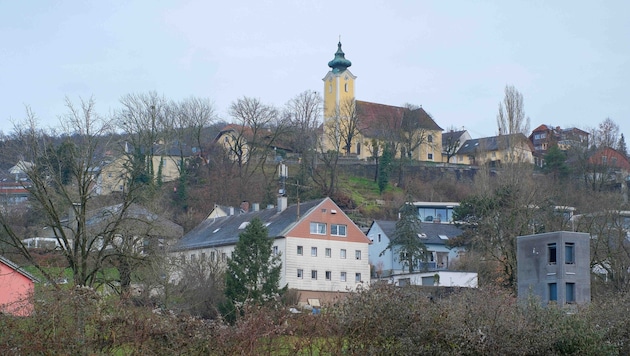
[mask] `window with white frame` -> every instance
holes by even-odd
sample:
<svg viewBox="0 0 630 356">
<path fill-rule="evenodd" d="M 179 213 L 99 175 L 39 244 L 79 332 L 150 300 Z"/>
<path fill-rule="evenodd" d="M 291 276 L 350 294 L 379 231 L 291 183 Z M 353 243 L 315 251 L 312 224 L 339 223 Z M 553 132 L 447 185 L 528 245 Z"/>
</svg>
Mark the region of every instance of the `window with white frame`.
<svg viewBox="0 0 630 356">
<path fill-rule="evenodd" d="M 357 260 L 361 260 L 361 250 L 355 250 L 355 259 Z"/>
<path fill-rule="evenodd" d="M 329 281 L 332 279 L 332 272 L 330 271 L 326 271 L 325 274 L 325 279 Z"/>
<path fill-rule="evenodd" d="M 317 280 L 317 270 L 312 270 L 311 273 L 311 279 L 316 280 Z"/>
<path fill-rule="evenodd" d="M 311 256 L 316 257 L 317 255 L 317 247 L 311 247 Z"/>
<path fill-rule="evenodd" d="M 340 275 L 340 280 L 341 282 L 345 282 L 346 280 L 346 272 L 341 272 Z"/>
<path fill-rule="evenodd" d="M 332 252 L 331 248 L 326 248 L 325 251 L 325 257 L 330 258 L 332 254 Z"/>
<path fill-rule="evenodd" d="M 361 282 L 361 273 L 355 273 L 355 282 Z"/>
<path fill-rule="evenodd" d="M 272 253 L 275 257 L 276 256 L 279 254 L 279 250 L 278 246 L 273 246 L 272 249 Z"/>
<path fill-rule="evenodd" d="M 301 255 L 299 256 L 303 255 L 303 246 L 297 246 L 297 255 Z"/>
<path fill-rule="evenodd" d="M 331 235 L 336 236 L 347 236 L 347 225 L 341 224 L 332 224 L 331 227 Z"/>
<path fill-rule="evenodd" d="M 303 269 L 297 269 L 297 278 L 299 279 L 303 279 Z"/>
<path fill-rule="evenodd" d="M 346 259 L 346 249 L 341 249 L 340 252 L 340 258 L 342 259 Z"/>
<path fill-rule="evenodd" d="M 310 225 L 310 233 L 312 234 L 325 235 L 326 233 L 326 225 L 325 223 L 311 222 Z"/>
</svg>

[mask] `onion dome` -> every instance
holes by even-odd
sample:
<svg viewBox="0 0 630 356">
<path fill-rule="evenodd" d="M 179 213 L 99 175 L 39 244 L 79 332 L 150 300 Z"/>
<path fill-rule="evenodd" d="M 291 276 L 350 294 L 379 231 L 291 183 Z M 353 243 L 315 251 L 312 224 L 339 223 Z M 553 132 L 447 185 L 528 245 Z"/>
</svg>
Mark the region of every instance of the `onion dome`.
<svg viewBox="0 0 630 356">
<path fill-rule="evenodd" d="M 351 61 L 350 61 L 345 58 L 345 54 L 342 50 L 341 46 L 342 46 L 340 41 L 338 44 L 338 49 L 335 54 L 335 58 L 327 64 L 330 68 L 331 67 L 333 72 L 335 73 L 339 73 L 344 71 L 349 67 L 351 66 Z"/>
</svg>

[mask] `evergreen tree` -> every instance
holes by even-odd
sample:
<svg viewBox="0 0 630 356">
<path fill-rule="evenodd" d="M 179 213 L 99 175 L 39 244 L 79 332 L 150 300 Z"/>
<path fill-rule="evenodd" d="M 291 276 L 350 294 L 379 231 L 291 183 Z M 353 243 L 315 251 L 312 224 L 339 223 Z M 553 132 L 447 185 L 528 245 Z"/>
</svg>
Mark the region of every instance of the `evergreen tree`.
<svg viewBox="0 0 630 356">
<path fill-rule="evenodd" d="M 385 189 L 389 181 L 389 177 L 391 169 L 391 166 L 393 158 L 393 153 L 391 147 L 388 143 L 385 147 L 378 166 L 378 176 L 377 183 L 379 188 L 379 192 L 382 193 Z"/>
<path fill-rule="evenodd" d="M 626 146 L 624 134 L 622 133 L 618 142 L 617 148 L 617 152 L 618 151 L 626 157 L 628 157 L 628 155 L 627 146 Z"/>
<path fill-rule="evenodd" d="M 400 261 L 409 268 L 411 274 L 418 262 L 426 260 L 427 252 L 426 246 L 420 239 L 419 235 L 421 231 L 421 223 L 417 209 L 412 203 L 405 203 L 400 210 L 401 218 L 397 221 L 394 235 L 386 248 L 381 254 L 382 254 L 388 249 L 398 252 Z"/>
<path fill-rule="evenodd" d="M 251 221 L 240 235 L 231 258 L 229 258 L 227 264 L 225 294 L 229 304 L 223 311 L 228 321 L 235 316 L 234 312 L 245 303 L 260 304 L 273 298 L 284 291 L 279 286 L 281 268 L 280 257 L 272 255 L 273 239 L 268 238 L 268 231 L 260 219 L 256 218 Z"/>
<path fill-rule="evenodd" d="M 557 146 L 552 146 L 547 152 L 544 157 L 544 162 L 543 171 L 547 174 L 551 174 L 555 180 L 567 178 L 569 171 L 569 169 L 566 163 L 566 154 L 560 150 Z"/>
</svg>

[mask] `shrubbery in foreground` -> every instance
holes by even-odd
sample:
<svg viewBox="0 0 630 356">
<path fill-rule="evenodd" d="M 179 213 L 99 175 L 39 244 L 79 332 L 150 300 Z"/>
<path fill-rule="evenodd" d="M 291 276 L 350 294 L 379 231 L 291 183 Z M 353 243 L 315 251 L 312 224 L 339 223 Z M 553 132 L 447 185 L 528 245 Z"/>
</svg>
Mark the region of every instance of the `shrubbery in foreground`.
<svg viewBox="0 0 630 356">
<path fill-rule="evenodd" d="M 165 355 L 200 354 L 223 355 L 241 354 L 368 355 L 372 354 L 405 355 L 468 355 L 473 354 L 496 355 L 565 355 L 569 354 L 610 355 L 630 353 L 630 322 L 626 318 L 628 301 L 625 297 L 611 298 L 604 303 L 594 303 L 569 314 L 559 308 L 542 308 L 535 302 L 518 306 L 514 297 L 500 290 L 460 290 L 447 292 L 443 289 L 400 288 L 377 284 L 370 289 L 361 291 L 327 308 L 320 315 L 288 313 L 288 308 L 279 305 L 247 308 L 244 315 L 232 326 L 217 320 L 210 321 L 178 315 L 166 311 L 134 306 L 114 298 L 104 298 L 88 289 L 43 292 L 36 302 L 36 311 L 32 317 L 20 318 L 0 315 L 0 355 L 45 354 L 148 354 Z"/>
</svg>

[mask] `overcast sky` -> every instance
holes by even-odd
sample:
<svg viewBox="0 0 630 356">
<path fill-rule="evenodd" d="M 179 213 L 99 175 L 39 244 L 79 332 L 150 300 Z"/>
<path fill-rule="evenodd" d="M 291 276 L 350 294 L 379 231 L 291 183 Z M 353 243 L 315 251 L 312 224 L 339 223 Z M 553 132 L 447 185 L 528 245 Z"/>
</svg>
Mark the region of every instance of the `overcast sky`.
<svg viewBox="0 0 630 356">
<path fill-rule="evenodd" d="M 523 94 L 526 115 L 530 117 L 532 129 L 543 123 L 563 127 L 592 128 L 608 117 L 618 123 L 626 138 L 630 132 L 630 26 L 628 1 L 326 1 L 174 1 L 22 1 L 0 0 L 0 130 L 8 133 L 12 127 L 11 120 L 22 120 L 28 104 L 45 126 L 56 126 L 66 96 L 75 101 L 92 96 L 101 115 L 109 115 L 119 107 L 118 102 L 124 94 L 155 91 L 173 101 L 192 96 L 209 97 L 222 119 L 230 120 L 226 113 L 230 103 L 243 96 L 259 98 L 262 102 L 280 107 L 304 90 L 323 91 L 323 80 L 340 38 L 347 58 L 352 61 L 351 72 L 357 76 L 356 99 L 391 105 L 420 104 L 443 129 L 465 127 L 474 138 L 496 135 L 496 113 L 506 85 L 513 85 Z"/>
</svg>

